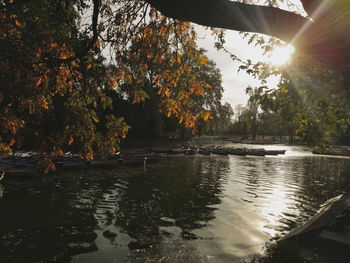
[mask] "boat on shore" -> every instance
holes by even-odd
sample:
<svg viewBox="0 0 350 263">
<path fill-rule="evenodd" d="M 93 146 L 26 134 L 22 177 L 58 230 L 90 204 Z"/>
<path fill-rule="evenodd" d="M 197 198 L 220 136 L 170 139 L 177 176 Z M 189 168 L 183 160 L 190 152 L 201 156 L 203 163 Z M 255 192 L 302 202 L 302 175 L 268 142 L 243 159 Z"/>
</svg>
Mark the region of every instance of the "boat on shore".
<svg viewBox="0 0 350 263">
<path fill-rule="evenodd" d="M 121 166 L 139 166 L 159 162 L 163 156 L 162 154 L 152 153 L 128 153 L 130 154 L 111 156 L 106 159 L 97 159 L 89 161 L 79 159 L 74 157 L 70 158 L 65 157 L 54 160 L 54 163 L 57 171 L 75 170 L 84 169 L 90 170 L 91 169 L 112 169 L 117 168 Z M 21 158 L 21 160 L 11 158 L 0 160 L 0 174 L 2 178 L 9 177 L 35 177 L 40 176 L 41 173 L 35 165 L 33 159 L 29 160 L 28 158 Z"/>
<path fill-rule="evenodd" d="M 211 150 L 210 152 L 209 150 L 205 148 L 199 147 L 197 151 L 198 154 L 206 155 L 210 155 L 211 154 Z"/>
<path fill-rule="evenodd" d="M 286 150 L 265 150 L 265 155 L 280 155 L 285 154 Z"/>
<path fill-rule="evenodd" d="M 198 154 L 205 155 L 234 155 L 245 156 L 249 155 L 256 156 L 260 156 L 284 154 L 287 150 L 266 150 L 262 148 L 255 149 L 228 147 L 217 145 L 208 146 L 196 145 L 178 145 L 173 148 L 167 148 L 153 149 L 149 152 L 131 152 L 123 154 L 118 153 L 105 159 L 103 159 L 96 155 L 94 160 L 88 161 L 80 159 L 77 155 L 72 154 L 69 152 L 60 157 L 53 160 L 56 167 L 57 171 L 73 170 L 78 169 L 112 169 L 117 168 L 120 166 L 139 166 L 148 164 L 158 162 L 165 156 L 181 154 L 188 155 L 194 155 Z M 21 152 L 19 155 L 15 155 L 0 159 L 0 168 L 4 171 L 6 175 L 17 176 L 36 175 L 40 174 L 35 165 L 35 155 L 31 154 L 26 154 Z"/>
<path fill-rule="evenodd" d="M 215 147 L 217 148 L 213 148 L 211 152 L 213 153 L 211 154 L 224 155 L 228 155 L 229 153 L 227 149 L 225 148 L 219 148 Z"/>
<path fill-rule="evenodd" d="M 147 164 L 159 162 L 163 156 L 161 154 L 151 153 L 149 154 L 142 154 L 124 155 L 120 156 L 119 160 L 119 164 L 123 166 L 136 166 L 147 165 Z"/>
<path fill-rule="evenodd" d="M 230 155 L 234 155 L 245 156 L 247 155 L 247 152 L 245 148 L 228 148 L 228 152 Z"/>
</svg>

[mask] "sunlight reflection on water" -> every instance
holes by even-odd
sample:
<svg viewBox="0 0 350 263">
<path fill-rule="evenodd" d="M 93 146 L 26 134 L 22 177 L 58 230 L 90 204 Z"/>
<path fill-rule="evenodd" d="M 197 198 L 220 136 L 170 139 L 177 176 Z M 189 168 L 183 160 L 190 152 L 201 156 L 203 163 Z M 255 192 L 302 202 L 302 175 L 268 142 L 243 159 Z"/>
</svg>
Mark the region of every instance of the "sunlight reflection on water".
<svg viewBox="0 0 350 263">
<path fill-rule="evenodd" d="M 85 171 L 63 174 L 54 179 L 22 182 L 4 182 L 5 195 L 0 201 L 0 211 L 5 211 L 0 218 L 0 233 L 2 256 L 10 262 L 22 262 L 28 258 L 32 261 L 50 261 L 56 260 L 76 262 L 145 262 L 149 261 L 178 262 L 241 262 L 242 258 L 258 253 L 267 241 L 271 238 L 280 236 L 308 220 L 323 202 L 329 198 L 350 190 L 350 160 L 342 158 L 331 158 L 324 156 L 313 156 L 308 148 L 302 147 L 271 145 L 250 145 L 246 147 L 272 149 L 286 149 L 286 155 L 262 157 L 246 156 L 190 156 L 178 155 L 146 167 L 106 171 Z"/>
</svg>

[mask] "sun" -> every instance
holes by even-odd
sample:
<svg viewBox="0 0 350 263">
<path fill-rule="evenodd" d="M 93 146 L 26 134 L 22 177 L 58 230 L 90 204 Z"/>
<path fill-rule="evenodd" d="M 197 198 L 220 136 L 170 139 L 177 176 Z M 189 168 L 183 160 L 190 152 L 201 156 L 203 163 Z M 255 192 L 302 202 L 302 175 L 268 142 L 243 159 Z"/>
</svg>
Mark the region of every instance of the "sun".
<svg viewBox="0 0 350 263">
<path fill-rule="evenodd" d="M 278 66 L 280 66 L 289 62 L 292 54 L 295 52 L 295 47 L 290 44 L 288 44 L 284 46 L 279 46 L 274 48 L 271 52 L 271 54 L 268 58 L 268 62 L 273 65 Z"/>
</svg>

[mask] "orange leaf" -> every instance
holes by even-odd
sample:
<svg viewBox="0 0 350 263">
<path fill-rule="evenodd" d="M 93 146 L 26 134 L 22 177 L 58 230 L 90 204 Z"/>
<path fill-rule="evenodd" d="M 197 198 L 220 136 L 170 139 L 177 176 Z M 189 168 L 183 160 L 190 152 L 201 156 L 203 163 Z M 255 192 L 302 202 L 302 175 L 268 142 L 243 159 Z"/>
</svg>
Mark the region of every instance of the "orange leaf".
<svg viewBox="0 0 350 263">
<path fill-rule="evenodd" d="M 163 87 L 160 87 L 157 93 L 159 95 L 162 93 Z"/>
<path fill-rule="evenodd" d="M 181 58 L 179 54 L 177 54 L 177 61 L 179 65 L 181 62 Z"/>
<path fill-rule="evenodd" d="M 101 43 L 100 40 L 97 40 L 95 43 L 95 47 L 99 49 L 101 47 Z"/>
<path fill-rule="evenodd" d="M 211 116 L 210 112 L 206 111 L 208 112 L 205 112 L 204 119 L 203 117 L 204 121 L 206 121 L 210 118 L 208 117 L 212 117 Z"/>
<path fill-rule="evenodd" d="M 93 66 L 90 64 L 88 64 L 86 67 L 87 71 L 88 70 Z"/>
<path fill-rule="evenodd" d="M 13 146 L 16 141 L 12 138 L 10 141 L 9 146 Z"/>
<path fill-rule="evenodd" d="M 93 154 L 91 153 L 87 153 L 86 156 L 85 156 L 87 160 L 93 160 L 94 158 Z"/>
<path fill-rule="evenodd" d="M 17 20 L 15 20 L 15 22 L 16 26 L 21 28 L 24 26 Z"/>
<path fill-rule="evenodd" d="M 42 52 L 41 48 L 38 48 L 38 52 L 36 53 L 36 57 L 39 58 L 40 58 Z"/>
<path fill-rule="evenodd" d="M 36 83 L 35 87 L 37 87 L 41 84 L 42 80 L 42 77 L 40 77 Z"/>
<path fill-rule="evenodd" d="M 112 155 L 114 155 L 116 151 L 116 150 L 113 146 L 110 150 L 109 148 L 109 153 Z"/>
<path fill-rule="evenodd" d="M 179 123 L 180 125 L 183 121 L 183 117 L 182 115 L 179 121 Z"/>
<path fill-rule="evenodd" d="M 206 88 L 212 88 L 212 86 L 210 84 L 206 83 L 205 84 Z"/>
<path fill-rule="evenodd" d="M 71 145 L 72 144 L 74 140 L 73 137 L 70 137 L 69 142 L 68 140 L 68 145 Z"/>
<path fill-rule="evenodd" d="M 166 97 L 170 97 L 170 91 L 167 87 L 164 92 L 165 92 Z"/>
<path fill-rule="evenodd" d="M 204 57 L 201 57 L 201 64 L 206 65 L 208 61 L 208 58 Z"/>
<path fill-rule="evenodd" d="M 73 67 L 78 67 L 78 64 L 74 61 L 72 61 L 71 64 Z"/>
</svg>

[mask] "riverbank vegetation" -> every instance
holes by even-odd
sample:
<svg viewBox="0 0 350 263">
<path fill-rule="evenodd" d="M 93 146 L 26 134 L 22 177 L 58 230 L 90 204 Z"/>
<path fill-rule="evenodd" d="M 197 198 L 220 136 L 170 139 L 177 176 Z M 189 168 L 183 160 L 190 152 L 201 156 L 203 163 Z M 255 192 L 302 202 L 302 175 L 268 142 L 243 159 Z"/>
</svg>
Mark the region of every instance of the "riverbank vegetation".
<svg viewBox="0 0 350 263">
<path fill-rule="evenodd" d="M 288 136 L 290 142 L 301 142 L 316 146 L 323 150 L 336 143 L 350 141 L 350 108 L 349 97 L 350 70 L 349 1 L 301 0 L 301 10 L 286 11 L 276 8 L 281 1 L 266 1 L 267 6 L 256 5 L 260 1 L 198 0 L 175 1 L 167 0 L 55 0 L 0 0 L 0 157 L 18 149 L 30 149 L 36 153 L 36 163 L 45 173 L 56 169 L 53 159 L 67 153 L 77 153 L 80 159 L 90 161 L 97 157 L 101 159 L 116 154 L 122 141 L 128 134 L 131 138 L 152 137 L 184 137 L 189 134 L 201 135 L 234 134 L 244 137 L 251 136 L 253 141 L 260 135 Z M 297 50 L 289 64 L 274 66 L 262 62 L 242 61 L 235 53 L 230 56 L 241 64 L 240 68 L 261 81 L 261 86 L 245 88 L 249 98 L 246 106 L 238 106 L 234 112 L 229 104 L 221 102 L 223 90 L 220 72 L 216 66 L 196 44 L 196 33 L 190 21 L 204 25 L 255 33 L 262 33 L 293 44 Z M 295 254 L 293 246 L 287 245 L 288 252 L 279 253 L 279 243 L 276 248 L 266 249 L 265 257 L 256 258 L 254 262 L 274 262 L 289 254 Z M 268 53 L 281 43 L 274 38 L 269 39 L 253 35 L 248 42 L 261 46 Z M 225 50 L 225 30 L 212 28 L 212 32 L 217 38 L 216 48 Z M 278 87 L 273 89 L 265 84 L 270 76 L 280 76 Z M 209 151 L 228 155 L 227 149 L 215 147 Z M 217 177 L 223 166 L 223 162 L 217 162 L 218 169 L 212 176 Z M 195 150 L 186 148 L 176 152 L 193 154 Z M 193 185 L 203 185 L 199 180 L 187 188 L 189 193 L 193 192 Z M 188 216 L 193 212 L 193 203 L 189 199 Z M 91 162 L 91 166 L 107 166 L 102 162 Z M 154 196 L 152 183 L 150 186 L 150 204 Z M 220 201 L 220 194 L 215 193 L 215 204 Z M 204 154 L 208 153 L 208 149 L 195 148 Z M 312 186 L 317 182 L 307 174 Z M 5 193 L 0 184 L 0 197 Z M 143 164 L 149 156 L 141 156 Z M 128 158 L 124 156 L 124 164 L 128 165 Z M 1 180 L 5 173 L 1 166 Z M 198 197 L 209 198 L 199 192 Z M 271 175 L 270 165 L 265 170 Z M 237 120 L 232 123 L 232 115 Z M 176 176 L 169 179 L 171 183 Z M 260 150 L 258 154 L 266 154 Z"/>
<path fill-rule="evenodd" d="M 25 148 L 37 151 L 42 164 L 54 169 L 50 158 L 61 155 L 67 151 L 78 152 L 83 159 L 90 160 L 96 155 L 103 157 L 114 153 L 119 149 L 120 143 L 128 134 L 133 137 L 182 136 L 186 134 L 238 134 L 244 137 L 250 134 L 254 140 L 257 135 L 288 135 L 291 142 L 297 140 L 326 149 L 344 135 L 349 124 L 348 95 L 344 87 L 345 74 L 334 68 L 326 67 L 313 57 L 303 51 L 296 54 L 288 66 L 274 67 L 261 62 L 241 61 L 240 69 L 261 80 L 262 86 L 245 89 L 250 96 L 247 107 L 237 107 L 235 114 L 236 122 L 232 124 L 233 111 L 230 105 L 221 103 L 223 91 L 220 72 L 215 65 L 196 44 L 196 33 L 192 24 L 167 17 L 143 1 L 110 0 L 106 1 L 56 1 L 54 5 L 49 0 L 31 1 L 1 1 L 1 54 L 0 127 L 0 151 L 4 153 L 17 149 Z M 281 43 L 275 40 L 268 40 L 254 35 L 249 42 L 261 46 L 268 52 Z M 266 79 L 272 75 L 279 75 L 281 79 L 277 89 L 266 87 Z M 225 49 L 224 30 L 213 29 L 219 41 L 215 44 L 218 49 Z M 148 1 L 157 6 L 156 1 Z M 235 60 L 239 58 L 231 54 Z"/>
<path fill-rule="evenodd" d="M 196 35 L 191 24 L 167 18 L 162 15 L 143 1 L 54 1 L 43 0 L 37 1 L 19 1 L 2 1 L 0 15 L 1 46 L 0 75 L 1 88 L 0 93 L 0 152 L 4 153 L 23 148 L 31 149 L 39 153 L 39 164 L 55 170 L 51 158 L 62 155 L 67 151 L 79 153 L 82 159 L 91 160 L 96 155 L 103 157 L 115 153 L 119 148 L 121 140 L 125 138 L 131 126 L 133 135 L 160 135 L 166 133 L 175 133 L 179 129 L 189 128 L 194 133 L 201 133 L 206 129 L 212 129 L 226 124 L 226 120 L 233 114 L 230 106 L 221 104 L 222 90 L 220 73 L 217 68 L 196 45 Z"/>
<path fill-rule="evenodd" d="M 253 63 L 249 60 L 244 64 L 240 66 L 240 70 L 244 70 L 261 81 L 261 86 L 255 87 L 247 87 L 246 92 L 249 96 L 247 106 L 238 105 L 235 110 L 236 114 L 232 132 L 246 136 L 250 135 L 254 141 L 257 135 L 274 135 L 279 137 L 281 142 L 283 136 L 288 136 L 289 143 L 301 142 L 325 150 L 337 143 L 348 143 L 350 118 L 349 111 L 350 107 L 348 90 L 343 85 L 343 80 L 340 74 L 336 70 L 325 67 L 316 61 L 306 58 L 304 54 L 294 54 L 291 58 L 289 64 L 282 66 L 274 66 L 264 62 Z M 270 76 L 281 76 L 277 88 L 266 87 L 267 80 Z M 259 44 L 266 50 L 273 48 L 270 44 L 260 44 L 265 43 L 263 39 L 253 40 L 256 35 L 250 40 Z"/>
<path fill-rule="evenodd" d="M 147 0 L 154 6 L 168 16 L 208 26 L 208 25 L 226 29 L 263 34 L 274 37 L 268 40 L 260 35 L 253 35 L 249 41 L 263 47 L 267 53 L 273 52 L 274 46 L 280 40 L 293 45 L 295 51 L 295 57 L 288 67 L 276 68 L 261 62 L 255 63 L 249 60 L 240 67 L 264 82 L 269 75 L 281 75 L 281 81 L 277 90 L 273 90 L 263 85 L 256 90 L 259 95 L 250 98 L 259 97 L 259 103 L 262 113 L 260 117 L 254 116 L 254 112 L 250 109 L 245 111 L 246 129 L 254 138 L 259 126 L 265 132 L 266 123 L 272 123 L 278 134 L 287 134 L 292 142 L 296 138 L 324 149 L 337 142 L 340 136 L 343 141 L 348 141 L 348 125 L 349 121 L 348 106 L 350 76 L 349 71 L 349 58 L 350 38 L 345 32 L 349 32 L 350 22 L 346 12 L 350 9 L 349 2 L 341 0 L 335 1 L 312 0 L 288 1 L 256 1 L 252 0 L 238 1 L 231 1 L 227 0 L 202 2 L 197 0 L 179 1 L 175 4 L 168 0 Z M 217 47 L 225 49 L 224 31 L 218 30 L 218 40 Z M 236 54 L 232 54 L 226 49 L 233 59 L 242 62 Z M 192 12 L 182 12 L 185 6 L 191 8 Z M 264 121 L 264 125 L 255 125 L 258 119 L 260 123 Z M 242 124 L 239 120 L 238 131 Z"/>
</svg>

